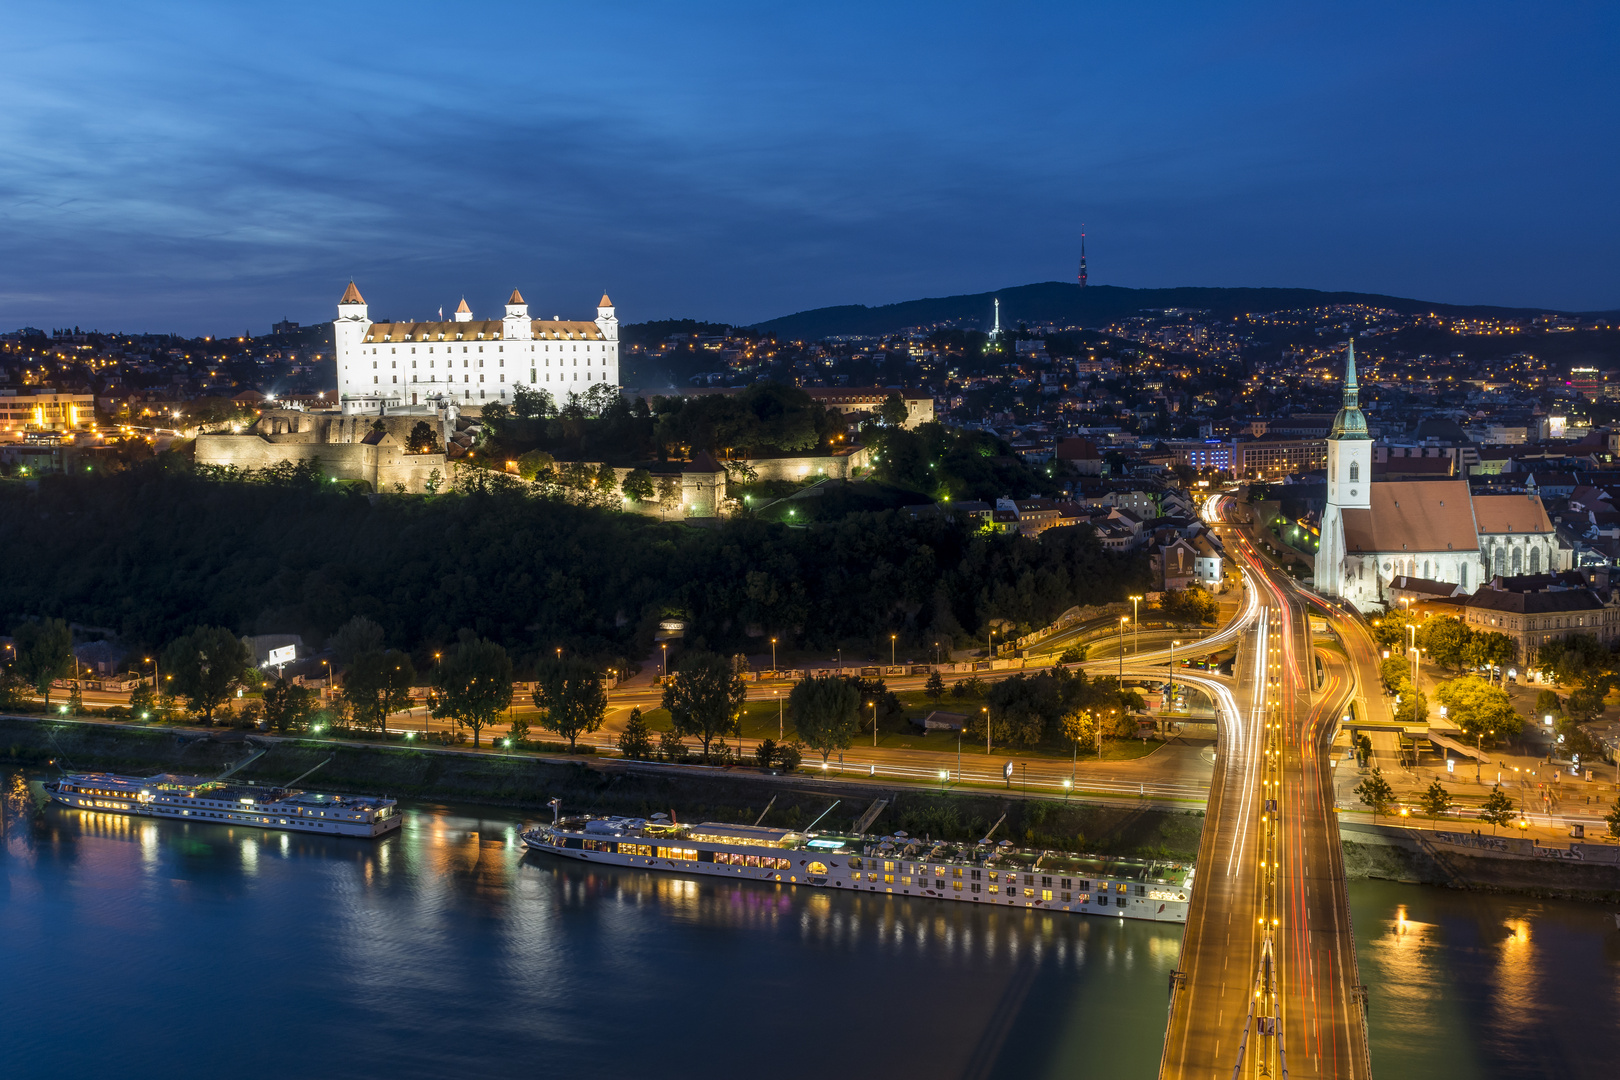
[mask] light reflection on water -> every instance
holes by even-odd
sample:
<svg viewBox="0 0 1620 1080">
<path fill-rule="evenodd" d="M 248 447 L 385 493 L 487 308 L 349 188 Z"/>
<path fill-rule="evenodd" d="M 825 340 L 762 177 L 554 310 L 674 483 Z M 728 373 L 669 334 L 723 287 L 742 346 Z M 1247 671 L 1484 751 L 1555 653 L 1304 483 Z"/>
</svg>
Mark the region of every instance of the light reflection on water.
<svg viewBox="0 0 1620 1080">
<path fill-rule="evenodd" d="M 12 979 L 0 979 L 0 1009 L 9 1035 L 0 1055 L 10 1074 L 94 1075 L 111 1055 L 122 1079 L 288 1073 L 392 1077 L 521 1074 L 711 1076 L 764 1069 L 776 1077 L 824 1077 L 835 1060 L 839 1076 L 1055 1077 L 1100 1070 L 1113 1077 L 1152 1076 L 1162 1040 L 1167 981 L 1178 953 L 1181 927 L 841 893 L 594 866 L 525 853 L 515 816 L 428 808 L 409 811 L 401 831 L 377 843 L 51 808 L 34 834 L 12 843 L 0 863 L 0 934 Z"/>
<path fill-rule="evenodd" d="M 1547 901 L 1382 882 L 1358 882 L 1351 885 L 1351 904 L 1358 937 L 1361 974 L 1370 989 L 1370 1032 L 1375 1076 L 1422 1076 L 1436 1080 L 1515 1077 L 1614 1077 L 1620 1044 L 1620 938 L 1608 906 Z"/>
</svg>

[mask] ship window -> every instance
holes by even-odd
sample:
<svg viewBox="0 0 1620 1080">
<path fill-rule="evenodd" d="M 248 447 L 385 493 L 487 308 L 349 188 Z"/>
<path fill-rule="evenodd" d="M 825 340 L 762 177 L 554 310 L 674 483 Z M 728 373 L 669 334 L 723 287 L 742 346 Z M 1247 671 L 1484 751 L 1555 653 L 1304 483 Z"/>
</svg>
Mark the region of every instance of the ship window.
<svg viewBox="0 0 1620 1080">
<path fill-rule="evenodd" d="M 1051 901 L 1053 898 L 1053 891 L 1050 889 L 1043 889 L 1041 895 L 1042 901 Z"/>
<path fill-rule="evenodd" d="M 891 872 L 884 875 L 884 883 L 891 885 L 894 883 L 894 876 Z"/>
<path fill-rule="evenodd" d="M 814 875 L 825 875 L 829 872 L 826 864 L 818 861 L 812 861 L 807 866 L 807 873 Z"/>
<path fill-rule="evenodd" d="M 963 870 L 960 866 L 953 869 L 953 876 L 959 879 L 963 877 Z"/>
<path fill-rule="evenodd" d="M 895 869 L 895 863 L 891 861 L 885 861 L 883 869 L 887 872 L 893 872 Z"/>
<path fill-rule="evenodd" d="M 994 894 L 998 894 L 1000 886 L 996 884 L 989 884 L 988 889 L 989 893 Z"/>
<path fill-rule="evenodd" d="M 958 891 L 962 891 L 963 883 L 961 880 L 953 880 L 952 885 L 953 890 Z"/>
</svg>

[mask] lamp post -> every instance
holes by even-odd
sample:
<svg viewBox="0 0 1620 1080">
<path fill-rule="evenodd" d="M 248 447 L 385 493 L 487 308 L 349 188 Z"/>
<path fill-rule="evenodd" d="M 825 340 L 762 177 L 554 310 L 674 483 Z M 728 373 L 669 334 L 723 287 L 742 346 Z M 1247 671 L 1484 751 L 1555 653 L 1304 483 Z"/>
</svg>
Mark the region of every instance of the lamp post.
<svg viewBox="0 0 1620 1080">
<path fill-rule="evenodd" d="M 1167 708 L 1173 708 L 1174 682 L 1175 659 L 1174 654 L 1175 647 L 1182 643 L 1176 640 L 1171 641 L 1170 656 L 1169 697 L 1166 703 Z"/>
<path fill-rule="evenodd" d="M 875 700 L 869 703 L 873 711 L 873 748 L 877 747 L 878 726 L 877 717 L 877 702 Z"/>
<path fill-rule="evenodd" d="M 1118 679 L 1122 687 L 1123 673 L 1123 630 L 1129 618 L 1128 616 L 1121 616 L 1119 624 L 1119 652 Z"/>
<path fill-rule="evenodd" d="M 1139 603 L 1144 598 L 1140 595 L 1132 595 L 1128 597 L 1133 605 L 1132 625 L 1133 629 L 1133 655 L 1139 652 Z"/>
<path fill-rule="evenodd" d="M 897 635 L 892 633 L 891 634 L 891 667 L 895 666 L 896 662 L 895 655 L 896 641 Z"/>
<path fill-rule="evenodd" d="M 785 738 L 785 723 L 783 715 L 783 703 L 781 699 L 779 691 L 773 690 L 773 697 L 777 698 L 779 706 L 779 742 Z"/>
<path fill-rule="evenodd" d="M 662 676 L 667 679 L 667 643 L 661 643 L 662 652 Z"/>
<path fill-rule="evenodd" d="M 777 639 L 773 637 L 771 640 L 772 654 L 772 668 L 773 676 L 776 672 L 777 668 L 776 651 Z"/>
<path fill-rule="evenodd" d="M 988 757 L 991 752 L 991 725 L 987 706 L 980 708 L 984 716 L 984 721 L 986 729 L 986 751 Z"/>
</svg>

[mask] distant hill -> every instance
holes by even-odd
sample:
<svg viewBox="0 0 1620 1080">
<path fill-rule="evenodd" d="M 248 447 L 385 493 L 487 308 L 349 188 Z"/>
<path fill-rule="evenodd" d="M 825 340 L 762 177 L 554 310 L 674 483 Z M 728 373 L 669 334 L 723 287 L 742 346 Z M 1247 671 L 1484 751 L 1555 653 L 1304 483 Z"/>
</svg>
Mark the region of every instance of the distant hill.
<svg viewBox="0 0 1620 1080">
<path fill-rule="evenodd" d="M 1551 309 L 1452 305 L 1373 294 L 1278 288 L 1201 288 L 1134 289 L 1110 286 L 1081 287 L 1075 283 L 1043 282 L 976 294 L 922 299 L 882 306 L 846 305 L 809 310 L 756 324 L 755 329 L 774 333 L 779 340 L 813 340 L 839 335 L 872 335 L 892 333 L 908 327 L 963 320 L 990 326 L 993 298 L 1001 298 L 1003 327 L 1049 322 L 1098 328 L 1149 309 L 1177 308 L 1207 310 L 1213 318 L 1228 318 L 1244 312 L 1261 312 L 1354 303 L 1372 305 L 1407 314 L 1426 313 L 1488 315 L 1521 315 L 1545 313 Z"/>
</svg>

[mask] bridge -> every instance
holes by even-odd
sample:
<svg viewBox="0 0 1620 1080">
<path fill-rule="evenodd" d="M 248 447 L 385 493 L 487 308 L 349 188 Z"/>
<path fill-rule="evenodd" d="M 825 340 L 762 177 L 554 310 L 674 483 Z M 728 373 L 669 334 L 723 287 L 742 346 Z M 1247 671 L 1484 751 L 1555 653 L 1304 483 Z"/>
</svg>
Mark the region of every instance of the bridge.
<svg viewBox="0 0 1620 1080">
<path fill-rule="evenodd" d="M 1198 861 L 1198 873 L 1177 971 L 1172 975 L 1170 1013 L 1160 1067 L 1161 1078 L 1330 1077 L 1358 1080 L 1370 1076 L 1364 990 L 1359 979 L 1331 781 L 1331 741 L 1372 655 L 1358 625 L 1346 614 L 1299 589 L 1291 579 L 1265 562 L 1242 534 L 1222 517 L 1227 499 L 1212 497 L 1206 510 L 1245 579 L 1246 604 L 1225 632 L 1239 644 L 1235 683 L 1179 673 L 1177 677 L 1201 686 L 1216 700 L 1218 712 L 1217 758 Z M 1308 614 L 1327 618 L 1345 640 L 1348 658 L 1312 650 Z"/>
</svg>

